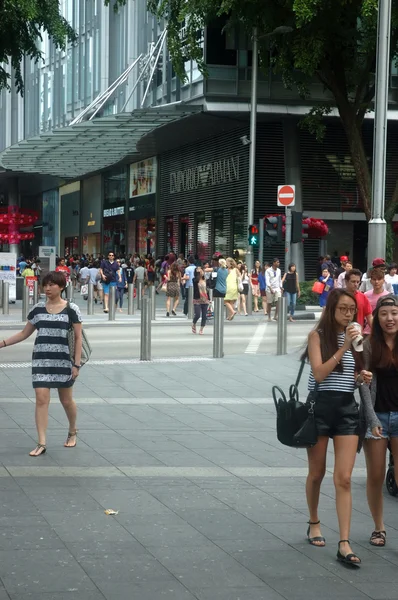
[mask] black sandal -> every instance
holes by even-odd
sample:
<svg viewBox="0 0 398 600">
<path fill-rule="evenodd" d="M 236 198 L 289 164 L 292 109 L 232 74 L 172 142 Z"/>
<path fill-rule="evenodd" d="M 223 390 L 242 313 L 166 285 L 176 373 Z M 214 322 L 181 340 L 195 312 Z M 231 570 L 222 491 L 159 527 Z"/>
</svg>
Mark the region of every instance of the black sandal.
<svg viewBox="0 0 398 600">
<path fill-rule="evenodd" d="M 36 452 L 36 451 L 40 450 L 42 451 L 38 454 L 35 454 L 29 453 L 29 456 L 34 457 L 38 457 L 46 453 L 46 445 L 40 444 L 38 443 L 35 449 L 30 452 Z"/>
<path fill-rule="evenodd" d="M 320 524 L 320 520 L 316 521 L 318 522 L 314 522 L 308 521 L 307 538 L 308 541 L 310 545 L 313 545 L 317 547 L 325 547 L 326 543 L 326 541 L 324 537 L 323 536 L 309 537 L 310 533 L 310 529 L 311 525 L 316 525 Z M 322 544 L 318 544 L 314 542 L 323 542 Z"/>
<path fill-rule="evenodd" d="M 339 540 L 338 545 L 337 560 L 345 564 L 355 567 L 359 567 L 361 563 L 361 559 L 354 553 L 350 553 L 345 556 L 340 552 L 340 544 L 342 543 L 346 543 L 350 544 L 350 540 Z M 354 559 L 358 559 L 359 560 L 354 560 Z"/>
<path fill-rule="evenodd" d="M 69 448 L 75 448 L 77 444 L 77 432 L 78 430 L 73 431 L 75 432 L 68 432 L 67 439 L 64 445 L 64 447 Z M 69 441 L 74 435 L 76 438 L 75 444 L 71 446 L 66 444 L 69 442 Z"/>
<path fill-rule="evenodd" d="M 369 541 L 372 546 L 379 547 L 384 547 L 386 544 L 386 532 L 387 531 L 383 530 L 378 531 L 374 530 L 372 533 Z M 382 542 L 378 543 L 373 543 L 377 540 L 379 540 Z"/>
</svg>

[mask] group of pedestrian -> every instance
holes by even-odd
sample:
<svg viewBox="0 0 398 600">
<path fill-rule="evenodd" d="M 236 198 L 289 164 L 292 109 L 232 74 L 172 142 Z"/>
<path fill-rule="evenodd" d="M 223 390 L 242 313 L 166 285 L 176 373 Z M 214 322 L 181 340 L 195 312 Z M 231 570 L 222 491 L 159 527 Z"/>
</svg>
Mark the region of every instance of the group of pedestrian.
<svg viewBox="0 0 398 600">
<path fill-rule="evenodd" d="M 325 295 L 324 309 L 320 321 L 308 337 L 308 345 L 303 357 L 310 360 L 309 390 L 314 394 L 314 410 L 318 436 L 317 444 L 308 450 L 309 471 L 306 486 L 309 515 L 307 535 L 308 543 L 322 548 L 327 543 L 322 533 L 318 508 L 321 484 L 326 471 L 326 458 L 329 439 L 333 440 L 335 458 L 333 478 L 336 492 L 336 507 L 339 525 L 339 537 L 337 559 L 346 565 L 358 567 L 362 561 L 350 546 L 350 531 L 352 506 L 351 479 L 357 451 L 363 444 L 367 470 L 367 498 L 375 529 L 370 533 L 369 543 L 375 547 L 385 547 L 387 537 L 383 516 L 383 496 L 382 491 L 386 467 L 386 455 L 388 444 L 394 459 L 395 478 L 398 482 L 398 299 L 389 288 L 396 275 L 396 265 L 387 267 L 382 259 L 376 258 L 371 269 L 365 277 L 347 261 L 342 261 L 343 276 L 330 277 L 329 266 L 323 265 L 320 280 L 331 287 Z M 354 397 L 356 387 L 360 388 L 361 402 L 360 409 Z"/>
</svg>

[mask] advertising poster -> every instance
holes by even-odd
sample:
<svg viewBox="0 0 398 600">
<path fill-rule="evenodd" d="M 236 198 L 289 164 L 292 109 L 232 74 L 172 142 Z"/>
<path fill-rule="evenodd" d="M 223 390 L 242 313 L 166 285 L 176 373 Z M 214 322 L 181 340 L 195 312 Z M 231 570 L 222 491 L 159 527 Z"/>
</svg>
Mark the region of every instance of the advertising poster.
<svg viewBox="0 0 398 600">
<path fill-rule="evenodd" d="M 16 267 L 17 257 L 16 253 L 0 252 L 0 280 L 4 281 L 9 283 L 9 298 L 10 302 L 16 302 Z"/>
<path fill-rule="evenodd" d="M 156 193 L 156 183 L 157 165 L 156 156 L 130 165 L 130 198 L 143 195 L 154 194 Z"/>
<path fill-rule="evenodd" d="M 56 246 L 39 246 L 39 255 L 41 271 L 41 278 L 42 280 L 49 271 L 54 271 L 56 267 Z"/>
</svg>

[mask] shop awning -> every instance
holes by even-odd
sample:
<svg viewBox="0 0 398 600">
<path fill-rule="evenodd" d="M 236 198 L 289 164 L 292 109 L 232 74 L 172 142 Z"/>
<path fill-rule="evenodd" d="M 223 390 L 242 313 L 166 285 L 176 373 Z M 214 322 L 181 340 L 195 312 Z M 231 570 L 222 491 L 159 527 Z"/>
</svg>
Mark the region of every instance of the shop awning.
<svg viewBox="0 0 398 600">
<path fill-rule="evenodd" d="M 65 179 L 74 179 L 115 164 L 128 155 L 137 155 L 137 161 L 140 157 L 136 145 L 142 137 L 155 129 L 172 122 L 188 117 L 202 111 L 202 106 L 180 105 L 139 109 L 131 113 L 125 113 L 98 118 L 62 128 L 19 142 L 0 153 L 0 167 L 11 171 L 51 175 Z"/>
</svg>

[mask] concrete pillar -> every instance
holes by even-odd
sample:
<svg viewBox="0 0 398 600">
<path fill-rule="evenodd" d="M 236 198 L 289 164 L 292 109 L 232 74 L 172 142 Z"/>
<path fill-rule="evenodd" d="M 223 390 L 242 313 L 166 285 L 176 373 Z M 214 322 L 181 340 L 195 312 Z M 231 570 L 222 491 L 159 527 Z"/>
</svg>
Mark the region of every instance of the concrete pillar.
<svg viewBox="0 0 398 600">
<path fill-rule="evenodd" d="M 15 206 L 19 207 L 20 203 L 19 193 L 18 178 L 11 178 L 7 181 L 8 197 L 8 206 L 11 207 Z M 17 254 L 17 257 L 19 254 L 19 244 L 9 244 L 9 251 Z M 9 228 L 9 233 L 11 234 L 18 231 L 18 226 L 14 226 L 10 225 Z M 9 210 L 10 213 L 10 207 Z"/>
<path fill-rule="evenodd" d="M 295 185 L 295 207 L 291 210 L 299 211 L 303 211 L 301 178 L 300 155 L 298 119 L 294 118 L 286 118 L 283 123 L 284 148 L 285 166 L 285 184 L 291 184 Z M 300 281 L 305 281 L 304 248 L 302 243 L 292 244 L 291 249 L 291 262 L 296 264 Z"/>
</svg>

